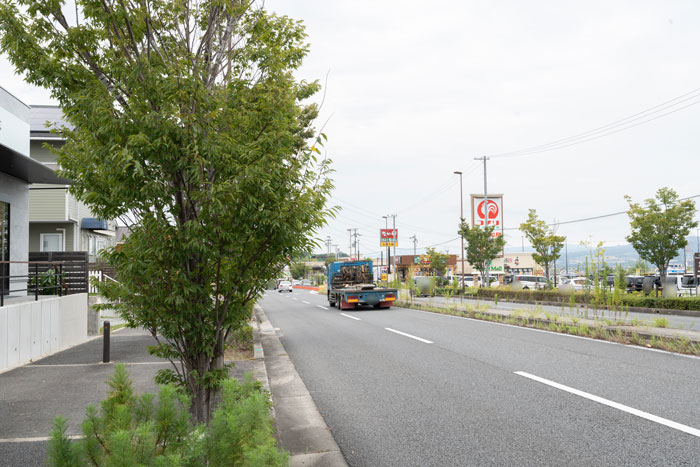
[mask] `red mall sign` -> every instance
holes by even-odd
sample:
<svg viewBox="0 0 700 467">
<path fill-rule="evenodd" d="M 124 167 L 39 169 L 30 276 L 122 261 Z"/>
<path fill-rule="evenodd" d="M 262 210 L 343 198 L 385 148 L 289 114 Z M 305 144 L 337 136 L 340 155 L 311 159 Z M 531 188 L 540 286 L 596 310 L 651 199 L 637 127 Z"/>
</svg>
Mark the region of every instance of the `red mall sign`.
<svg viewBox="0 0 700 467">
<path fill-rule="evenodd" d="M 486 204 L 483 195 L 477 195 L 473 194 L 471 197 L 472 227 L 488 225 L 495 227 L 491 237 L 497 237 L 503 235 L 503 195 L 488 195 L 488 208 L 484 209 Z"/>
<path fill-rule="evenodd" d="M 394 246 L 398 246 L 398 229 L 380 229 L 380 246 L 383 247 Z"/>
</svg>

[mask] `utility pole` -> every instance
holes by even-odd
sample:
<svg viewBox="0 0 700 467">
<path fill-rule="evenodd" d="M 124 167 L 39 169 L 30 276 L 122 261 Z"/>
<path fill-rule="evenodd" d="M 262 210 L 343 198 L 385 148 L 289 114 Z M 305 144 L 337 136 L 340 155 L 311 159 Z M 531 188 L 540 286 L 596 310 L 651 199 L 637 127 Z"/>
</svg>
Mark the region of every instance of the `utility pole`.
<svg viewBox="0 0 700 467">
<path fill-rule="evenodd" d="M 414 244 L 414 256 L 416 256 L 417 238 L 415 234 L 413 234 L 415 235 L 409 238 L 412 239 Z"/>
<path fill-rule="evenodd" d="M 395 232 L 396 228 L 396 219 L 397 215 L 395 214 L 389 214 L 386 216 L 387 220 L 387 224 L 388 222 L 388 217 L 392 217 L 392 228 Z M 395 238 L 392 261 L 396 262 L 396 246 L 397 238 Z M 395 271 L 396 273 L 399 271 Z"/>
<path fill-rule="evenodd" d="M 327 236 L 325 244 L 326 244 L 327 248 L 327 255 L 329 258 L 331 254 L 332 240 L 330 236 Z"/>
<path fill-rule="evenodd" d="M 475 157 L 474 160 L 482 160 L 484 165 L 484 204 L 483 204 L 485 227 L 488 227 L 489 221 L 488 197 L 487 186 L 487 166 L 486 161 L 491 158 L 484 156 L 482 157 Z M 485 282 L 484 286 L 489 287 L 490 285 L 490 272 L 488 266 L 485 272 Z"/>
<path fill-rule="evenodd" d="M 387 246 L 387 257 L 386 255 L 387 261 L 387 273 L 391 275 L 391 266 L 389 262 L 390 256 L 390 248 L 391 247 Z M 390 216 L 383 216 L 381 217 L 385 219 L 385 229 L 388 229 L 388 217 Z"/>
<path fill-rule="evenodd" d="M 349 232 L 349 251 L 348 255 L 350 260 L 352 257 L 352 228 L 351 230 L 350 228 L 346 230 Z"/>
<path fill-rule="evenodd" d="M 358 237 L 362 235 L 357 233 L 358 228 L 354 228 L 352 236 L 354 237 L 355 253 L 356 262 L 360 260 L 360 257 L 359 259 L 360 253 Z"/>
<path fill-rule="evenodd" d="M 565 269 L 568 276 L 569 271 L 568 270 L 568 236 L 565 240 L 565 258 L 566 264 Z"/>
<path fill-rule="evenodd" d="M 464 269 L 464 255 L 465 251 L 464 246 L 464 239 L 460 234 L 461 240 L 461 274 L 462 292 L 463 296 L 465 292 Z M 463 206 L 463 187 L 462 183 L 463 177 L 463 173 L 460 171 L 454 171 L 454 174 L 458 174 L 460 179 L 460 222 L 464 221 Z"/>
</svg>

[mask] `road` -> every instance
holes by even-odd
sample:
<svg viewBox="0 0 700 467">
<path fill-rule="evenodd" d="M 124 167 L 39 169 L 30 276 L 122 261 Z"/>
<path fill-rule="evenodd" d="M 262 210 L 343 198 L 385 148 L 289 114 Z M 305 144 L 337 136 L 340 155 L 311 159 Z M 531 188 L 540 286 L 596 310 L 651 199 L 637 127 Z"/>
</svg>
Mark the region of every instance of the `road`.
<svg viewBox="0 0 700 467">
<path fill-rule="evenodd" d="M 325 297 L 299 290 L 286 294 L 268 291 L 261 304 L 351 466 L 553 465 L 698 465 L 700 458 L 700 410 L 697 391 L 700 386 L 700 359 L 524 328 L 405 309 L 344 311 L 328 309 Z"/>
</svg>

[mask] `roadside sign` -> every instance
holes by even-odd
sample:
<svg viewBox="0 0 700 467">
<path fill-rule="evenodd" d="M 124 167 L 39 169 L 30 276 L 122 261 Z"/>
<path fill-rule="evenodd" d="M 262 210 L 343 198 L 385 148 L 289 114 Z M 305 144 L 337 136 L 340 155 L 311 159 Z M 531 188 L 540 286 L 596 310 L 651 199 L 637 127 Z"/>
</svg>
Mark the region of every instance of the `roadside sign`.
<svg viewBox="0 0 700 467">
<path fill-rule="evenodd" d="M 694 256 L 694 267 L 693 272 L 696 277 L 700 277 L 700 253 L 695 253 Z"/>
<path fill-rule="evenodd" d="M 381 281 L 387 281 L 388 279 L 388 275 L 386 273 L 382 273 L 384 274 L 381 274 Z"/>
<path fill-rule="evenodd" d="M 398 229 L 380 229 L 380 247 L 387 247 L 398 246 Z"/>
</svg>

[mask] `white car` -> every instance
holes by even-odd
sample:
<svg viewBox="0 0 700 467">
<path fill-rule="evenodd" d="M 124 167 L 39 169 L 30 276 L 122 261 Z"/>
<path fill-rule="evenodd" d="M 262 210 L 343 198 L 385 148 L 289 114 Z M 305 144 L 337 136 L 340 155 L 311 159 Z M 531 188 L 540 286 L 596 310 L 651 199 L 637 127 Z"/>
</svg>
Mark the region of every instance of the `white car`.
<svg viewBox="0 0 700 467">
<path fill-rule="evenodd" d="M 513 279 L 513 284 L 519 284 L 522 289 L 535 290 L 546 288 L 547 282 L 546 278 L 542 276 L 526 275 L 516 275 Z"/>
<path fill-rule="evenodd" d="M 278 286 L 278 292 L 280 293 L 284 291 L 292 292 L 293 291 L 293 287 L 291 282 L 289 281 L 280 281 L 279 285 Z"/>
<path fill-rule="evenodd" d="M 581 276 L 582 277 L 575 277 L 568 279 L 569 278 L 562 279 L 558 287 L 572 287 L 576 291 L 580 291 L 585 289 L 587 281 L 586 278 Z"/>
</svg>

